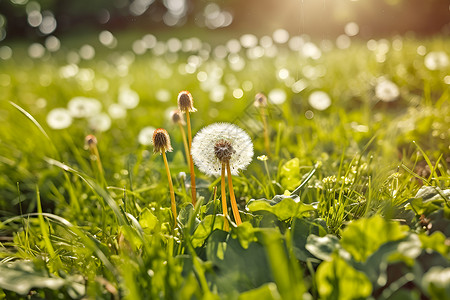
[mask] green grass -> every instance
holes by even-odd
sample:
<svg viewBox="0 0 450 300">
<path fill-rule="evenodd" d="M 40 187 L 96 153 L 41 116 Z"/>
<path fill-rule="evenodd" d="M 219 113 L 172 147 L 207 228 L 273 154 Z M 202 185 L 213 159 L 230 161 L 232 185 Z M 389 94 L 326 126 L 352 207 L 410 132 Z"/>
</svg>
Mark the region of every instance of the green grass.
<svg viewBox="0 0 450 300">
<path fill-rule="evenodd" d="M 130 47 L 119 38 L 119 49 L 109 50 L 88 38 L 97 51 L 94 60 L 80 60 L 76 76 L 64 78 L 61 74 L 67 65 L 66 56 L 86 41 L 70 41 L 59 51 L 39 59 L 28 58 L 24 45 L 13 45 L 13 59 L 1 61 L 0 127 L 0 297 L 14 298 L 187 299 L 294 299 L 419 298 L 448 299 L 450 283 L 445 275 L 449 273 L 450 177 L 449 165 L 450 111 L 449 66 L 439 70 L 428 70 L 416 48 L 422 44 L 429 52 L 450 49 L 450 42 L 442 36 L 423 41 L 403 37 L 401 49 L 389 49 L 384 62 L 377 62 L 375 53 L 368 50 L 365 43 L 356 40 L 347 50 L 333 49 L 314 61 L 279 45 L 279 55 L 251 60 L 242 49 L 240 55 L 245 62 L 243 70 L 233 71 L 227 59 L 215 59 L 212 52 L 167 54 L 161 56 L 133 54 Z M 190 205 L 189 179 L 178 174 L 189 171 L 179 130 L 166 117 L 166 109 L 176 106 L 176 96 L 180 90 L 189 90 L 194 97 L 197 112 L 191 114 L 194 135 L 202 127 L 215 122 L 232 122 L 246 130 L 254 141 L 254 162 L 233 181 L 243 224 L 227 232 L 222 230 L 220 179 L 207 177 L 197 170 L 198 205 Z M 75 96 L 93 97 L 101 101 L 105 113 L 110 104 L 115 103 L 123 85 L 139 93 L 139 106 L 128 110 L 125 118 L 112 120 L 111 128 L 104 132 L 92 132 L 86 119 L 74 119 L 71 126 L 62 130 L 52 130 L 45 120 L 52 108 L 63 107 Z M 144 126 L 162 127 L 168 129 L 174 150 L 168 157 L 173 177 L 179 217 L 175 229 L 171 215 L 169 191 L 162 158 L 152 154 L 152 147 L 139 145 L 138 134 Z M 269 104 L 268 117 L 272 154 L 266 162 L 255 158 L 265 153 L 262 123 L 253 101 L 256 92 L 268 93 L 276 87 L 286 92 L 286 101 L 281 105 Z M 378 101 L 375 96 L 376 79 L 382 76 L 394 81 L 401 91 L 398 100 L 387 103 Z M 208 75 L 223 74 L 212 86 L 212 91 L 225 90 L 224 100 L 217 103 L 196 76 L 201 71 Z M 324 111 L 315 110 L 308 102 L 309 95 L 318 89 L 327 92 L 333 104 Z M 104 175 L 84 145 L 85 135 L 96 134 Z M 180 74 L 179 69 L 194 55 L 201 57 L 202 62 L 193 74 Z M 289 81 L 302 80 L 306 87 L 299 93 L 292 92 Z M 171 94 L 168 102 L 158 102 L 156 94 L 163 88 Z M 286 81 L 276 77 L 280 68 L 288 70 L 291 78 Z M 314 78 L 307 78 L 308 68 L 322 74 Z M 237 99 L 232 96 L 235 89 L 242 89 L 243 96 Z"/>
</svg>

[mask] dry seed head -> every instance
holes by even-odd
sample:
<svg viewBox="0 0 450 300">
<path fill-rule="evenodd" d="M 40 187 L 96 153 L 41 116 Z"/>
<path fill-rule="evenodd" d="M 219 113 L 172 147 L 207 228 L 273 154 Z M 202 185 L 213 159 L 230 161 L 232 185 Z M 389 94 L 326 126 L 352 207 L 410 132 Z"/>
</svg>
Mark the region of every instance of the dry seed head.
<svg viewBox="0 0 450 300">
<path fill-rule="evenodd" d="M 164 129 L 160 128 L 154 131 L 153 136 L 154 153 L 160 153 L 168 151 L 171 152 L 173 149 L 171 145 L 169 133 Z"/>
<path fill-rule="evenodd" d="M 90 149 L 92 147 L 96 146 L 98 142 L 97 141 L 96 137 L 94 135 L 90 134 L 85 137 L 85 147 L 86 149 Z"/>
<path fill-rule="evenodd" d="M 219 140 L 214 146 L 214 153 L 221 163 L 226 163 L 230 161 L 232 155 L 236 152 L 233 148 L 230 142 L 225 140 Z"/>
<path fill-rule="evenodd" d="M 178 110 L 173 110 L 171 113 L 171 119 L 174 124 L 178 124 L 185 125 L 185 122 L 182 113 Z"/>
<path fill-rule="evenodd" d="M 260 92 L 261 93 L 257 93 L 255 96 L 254 106 L 257 107 L 266 107 L 268 102 L 266 97 L 265 94 Z"/>
<path fill-rule="evenodd" d="M 178 95 L 178 100 L 177 98 L 178 106 L 178 107 L 180 111 L 185 113 L 188 112 L 195 112 L 196 110 L 193 105 L 193 98 L 190 92 L 186 91 L 181 91 Z"/>
</svg>

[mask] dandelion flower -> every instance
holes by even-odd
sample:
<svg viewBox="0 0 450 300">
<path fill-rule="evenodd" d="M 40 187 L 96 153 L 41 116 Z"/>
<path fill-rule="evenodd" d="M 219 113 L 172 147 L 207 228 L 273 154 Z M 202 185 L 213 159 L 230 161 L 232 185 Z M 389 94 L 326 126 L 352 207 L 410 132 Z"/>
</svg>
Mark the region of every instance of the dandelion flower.
<svg viewBox="0 0 450 300">
<path fill-rule="evenodd" d="M 119 92 L 118 100 L 119 104 L 120 104 L 127 109 L 132 109 L 136 107 L 139 103 L 140 99 L 138 93 L 128 88 L 121 88 Z"/>
<path fill-rule="evenodd" d="M 108 112 L 112 119 L 121 119 L 126 117 L 127 112 L 125 108 L 121 105 L 116 103 L 112 103 L 108 108 Z"/>
<path fill-rule="evenodd" d="M 154 149 L 154 153 L 172 152 L 173 148 L 171 147 L 171 143 L 170 138 L 166 130 L 161 128 L 154 130 L 152 139 L 153 141 Z"/>
<path fill-rule="evenodd" d="M 267 105 L 267 98 L 264 93 L 257 93 L 255 96 L 254 106 L 259 108 L 260 107 L 266 107 Z"/>
<path fill-rule="evenodd" d="M 55 108 L 48 113 L 46 120 L 48 125 L 53 129 L 64 129 L 68 127 L 72 124 L 72 117 L 70 113 L 67 109 L 61 108 Z"/>
<path fill-rule="evenodd" d="M 187 123 L 184 122 L 183 114 L 178 110 L 173 110 L 171 113 L 170 117 L 171 121 L 179 127 L 181 133 L 184 146 L 185 149 L 186 161 L 188 165 L 190 163 L 189 152 L 190 154 L 187 140 L 184 128 L 183 126 Z"/>
<path fill-rule="evenodd" d="M 143 128 L 142 128 L 138 135 L 138 142 L 142 145 L 147 146 L 152 144 L 152 142 L 153 134 L 156 129 L 156 128 L 151 126 L 147 126 Z"/>
<path fill-rule="evenodd" d="M 230 123 L 215 123 L 201 129 L 194 138 L 192 144 L 191 152 L 194 162 L 203 173 L 213 176 L 219 176 L 221 171 L 221 165 L 227 158 L 230 165 L 232 175 L 238 175 L 239 170 L 245 169 L 251 162 L 253 155 L 253 145 L 251 140 L 247 133 L 242 129 L 235 125 Z"/>
<path fill-rule="evenodd" d="M 165 129 L 159 128 L 154 131 L 152 140 L 153 140 L 154 149 L 154 153 L 158 153 L 162 154 L 163 158 L 168 179 L 171 201 L 171 209 L 173 214 L 174 220 L 174 227 L 176 224 L 177 214 L 176 207 L 174 189 L 169 167 L 166 155 L 166 151 L 170 152 L 173 150 L 171 146 L 170 137 L 168 133 Z"/>
<path fill-rule="evenodd" d="M 228 123 L 215 123 L 204 128 L 195 136 L 192 144 L 191 153 L 193 159 L 201 171 L 209 175 L 217 176 L 221 176 L 222 207 L 224 218 L 224 230 L 228 230 L 227 215 L 227 207 L 225 191 L 225 170 L 227 173 L 231 205 L 235 221 L 238 226 L 242 223 L 236 201 L 233 188 L 231 175 L 237 175 L 239 170 L 245 169 L 251 161 L 253 156 L 253 145 L 251 140 L 247 133 L 236 125 Z"/>
<path fill-rule="evenodd" d="M 312 93 L 311 93 L 308 99 L 309 104 L 315 109 L 322 111 L 328 108 L 331 104 L 331 100 L 329 96 L 326 92 L 320 91 L 316 91 Z"/>
<path fill-rule="evenodd" d="M 101 112 L 102 106 L 98 99 L 78 96 L 71 99 L 68 103 L 68 109 L 72 117 L 77 118 L 85 118 L 92 117 L 96 115 Z"/>
<path fill-rule="evenodd" d="M 91 154 L 91 161 L 92 163 L 96 162 L 98 173 L 99 178 L 102 183 L 102 184 L 106 185 L 106 181 L 104 176 L 104 172 L 101 161 L 99 153 L 97 146 L 98 142 L 96 136 L 90 134 L 85 137 L 85 149 L 89 150 Z"/>
<path fill-rule="evenodd" d="M 185 125 L 185 122 L 182 113 L 178 110 L 172 110 L 170 113 L 170 118 L 171 120 L 174 124 L 178 124 Z"/>
<path fill-rule="evenodd" d="M 399 89 L 397 85 L 391 81 L 384 78 L 380 78 L 378 83 L 375 88 L 375 96 L 380 100 L 384 102 L 390 102 L 394 101 L 399 97 L 400 93 Z"/>
<path fill-rule="evenodd" d="M 181 91 L 178 95 L 177 101 L 178 103 L 178 107 L 181 112 L 195 112 L 196 110 L 193 105 L 193 98 L 190 92 L 186 91 Z"/>
</svg>

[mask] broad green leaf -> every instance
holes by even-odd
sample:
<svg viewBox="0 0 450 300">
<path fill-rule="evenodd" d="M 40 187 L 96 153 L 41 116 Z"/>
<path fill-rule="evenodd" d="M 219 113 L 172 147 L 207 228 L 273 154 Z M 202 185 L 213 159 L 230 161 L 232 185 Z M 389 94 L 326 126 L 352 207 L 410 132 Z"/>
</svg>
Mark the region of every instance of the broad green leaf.
<svg viewBox="0 0 450 300">
<path fill-rule="evenodd" d="M 47 288 L 53 290 L 58 290 L 66 286 L 70 288 L 72 293 L 75 292 L 79 296 L 84 294 L 84 285 L 76 282 L 72 282 L 70 279 L 66 279 L 55 277 L 47 272 L 44 268 L 38 269 L 32 261 L 15 261 L 17 262 L 5 263 L 0 263 L 0 288 L 14 292 L 23 295 L 27 294 L 31 289 L 38 288 Z"/>
<path fill-rule="evenodd" d="M 422 285 L 424 290 L 428 292 L 431 299 L 447 300 L 450 299 L 450 267 L 445 268 L 441 266 L 434 266 L 425 274 L 422 280 Z"/>
<path fill-rule="evenodd" d="M 293 251 L 296 258 L 300 260 L 305 262 L 310 259 L 314 259 L 314 255 L 311 255 L 310 251 L 306 247 L 308 236 L 313 235 L 318 236 L 322 236 L 326 235 L 326 223 L 322 220 L 318 219 L 314 220 L 311 220 L 303 218 L 295 218 L 292 223 L 292 237 Z M 319 258 L 321 257 L 315 256 Z"/>
<path fill-rule="evenodd" d="M 445 235 L 441 232 L 437 231 L 430 235 L 422 234 L 419 235 L 420 240 L 422 243 L 422 248 L 425 249 L 429 249 L 434 250 L 440 253 L 445 257 L 448 257 L 449 253 L 449 246 L 445 244 L 446 239 Z"/>
<path fill-rule="evenodd" d="M 299 197 L 295 195 L 289 196 L 281 195 L 277 195 L 270 201 L 265 199 L 257 200 L 250 200 L 247 206 L 250 212 L 266 211 L 271 213 L 277 216 L 279 220 L 287 220 L 296 217 L 300 217 L 304 214 L 316 210 L 313 206 L 309 204 L 305 204 L 301 202 Z"/>
<path fill-rule="evenodd" d="M 285 163 L 281 168 L 280 172 L 281 180 L 281 184 L 284 188 L 292 191 L 293 190 L 300 184 L 300 172 L 299 174 L 300 166 L 300 160 L 297 158 L 293 158 Z"/>
<path fill-rule="evenodd" d="M 238 300 L 252 300 L 256 299 L 261 300 L 276 300 L 281 299 L 281 297 L 277 289 L 277 287 L 275 283 L 270 282 L 261 286 L 260 287 L 240 294 Z"/>
<path fill-rule="evenodd" d="M 249 244 L 247 249 L 243 248 L 238 240 L 230 237 L 226 232 L 219 230 L 215 230 L 208 239 L 206 245 L 206 254 L 207 260 L 211 262 L 213 266 L 210 271 L 207 271 L 207 278 L 214 283 L 213 289 L 217 289 L 220 294 L 227 295 L 226 299 L 236 299 L 239 293 L 257 288 L 266 283 L 274 281 L 264 246 L 258 242 L 253 242 Z"/>
<path fill-rule="evenodd" d="M 349 252 L 356 261 L 365 261 L 369 255 L 373 253 L 383 244 L 390 241 L 400 240 L 405 237 L 408 230 L 408 226 L 403 226 L 398 223 L 386 220 L 382 217 L 378 215 L 372 216 L 374 217 L 356 220 L 351 223 L 343 230 L 341 242 L 343 248 Z"/>
<path fill-rule="evenodd" d="M 139 218 L 139 223 L 144 231 L 144 232 L 148 233 L 148 234 L 152 232 L 159 222 L 157 218 L 148 208 L 144 208 Z"/>
<path fill-rule="evenodd" d="M 257 241 L 257 239 L 255 235 L 255 230 L 251 224 L 251 223 L 247 222 L 243 222 L 242 224 L 235 228 L 233 228 L 231 233 L 233 238 L 237 237 L 241 245 L 244 249 L 248 249 L 249 243 Z"/>
<path fill-rule="evenodd" d="M 207 215 L 204 219 L 204 220 L 200 222 L 194 232 L 191 238 L 192 245 L 194 248 L 201 247 L 204 243 L 205 241 L 210 235 L 214 230 L 223 228 L 223 223 L 224 221 L 222 216 L 211 215 Z"/>
<path fill-rule="evenodd" d="M 317 284 L 320 297 L 324 299 L 337 299 L 341 300 L 352 299 L 359 299 L 366 298 L 371 295 L 372 290 L 372 286 L 369 280 L 365 274 L 356 270 L 352 267 L 344 260 L 336 255 L 334 255 L 332 261 L 326 261 L 320 264 L 317 270 L 316 277 Z"/>
<path fill-rule="evenodd" d="M 342 249 L 342 248 L 337 237 L 329 234 L 323 237 L 318 236 L 313 234 L 308 236 L 307 241 L 305 247 L 309 252 L 319 259 L 328 261 L 332 259 L 332 255 L 335 253 L 340 253 L 340 256 L 344 256 L 349 257 L 349 253 Z"/>
</svg>

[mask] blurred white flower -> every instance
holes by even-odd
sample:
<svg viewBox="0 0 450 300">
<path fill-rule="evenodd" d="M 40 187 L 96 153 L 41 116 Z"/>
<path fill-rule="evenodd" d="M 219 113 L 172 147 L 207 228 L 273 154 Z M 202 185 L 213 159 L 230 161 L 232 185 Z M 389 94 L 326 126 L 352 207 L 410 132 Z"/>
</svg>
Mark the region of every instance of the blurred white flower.
<svg viewBox="0 0 450 300">
<path fill-rule="evenodd" d="M 284 90 L 277 88 L 272 90 L 271 90 L 268 95 L 269 101 L 273 103 L 274 104 L 281 104 L 285 102 L 286 100 L 286 93 Z"/>
<path fill-rule="evenodd" d="M 112 103 L 108 108 L 108 112 L 112 119 L 120 119 L 125 118 L 125 117 L 127 113 L 126 109 L 121 105 L 116 103 Z"/>
<path fill-rule="evenodd" d="M 312 93 L 311 93 L 308 99 L 309 104 L 315 109 L 322 111 L 327 109 L 331 104 L 331 100 L 329 96 L 326 92 L 320 91 L 316 91 Z"/>
<path fill-rule="evenodd" d="M 48 113 L 46 120 L 48 125 L 53 129 L 64 129 L 68 127 L 72 124 L 72 117 L 67 109 L 63 108 L 55 108 Z"/>
<path fill-rule="evenodd" d="M 138 141 L 140 144 L 145 146 L 150 145 L 152 144 L 153 134 L 156 129 L 156 128 L 151 126 L 147 126 L 147 127 L 142 128 L 138 136 Z"/>
<path fill-rule="evenodd" d="M 431 52 L 426 55 L 425 58 L 424 63 L 426 67 L 430 70 L 438 70 L 446 68 L 449 64 L 449 58 L 447 54 L 445 52 L 441 51 L 434 51 L 436 52 Z"/>
<path fill-rule="evenodd" d="M 245 131 L 236 125 L 229 123 L 214 123 L 200 130 L 194 138 L 192 142 L 191 154 L 194 161 L 198 168 L 205 174 L 213 176 L 220 176 L 223 159 L 225 151 L 227 161 L 229 162 L 232 175 L 237 175 L 239 170 L 245 169 L 251 162 L 253 155 L 253 145 L 251 139 Z"/>
<path fill-rule="evenodd" d="M 105 113 L 101 113 L 94 116 L 89 119 L 89 126 L 92 130 L 96 131 L 101 132 L 107 131 L 111 126 L 111 120 L 109 116 Z"/>
<path fill-rule="evenodd" d="M 384 102 L 390 102 L 394 101 L 399 97 L 400 93 L 399 89 L 397 85 L 391 81 L 384 78 L 379 78 L 378 83 L 375 88 L 375 96 L 380 100 Z"/>
<path fill-rule="evenodd" d="M 127 109 L 132 109 L 136 107 L 139 103 L 140 99 L 138 93 L 128 88 L 121 88 L 119 92 L 118 101 L 121 105 Z"/>
<path fill-rule="evenodd" d="M 71 99 L 68 104 L 68 109 L 72 117 L 77 118 L 83 118 L 92 117 L 100 113 L 102 108 L 101 103 L 97 99 L 78 96 Z"/>
</svg>

